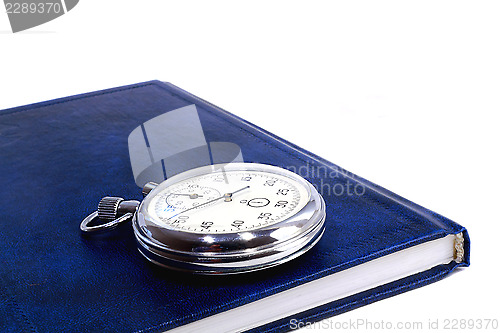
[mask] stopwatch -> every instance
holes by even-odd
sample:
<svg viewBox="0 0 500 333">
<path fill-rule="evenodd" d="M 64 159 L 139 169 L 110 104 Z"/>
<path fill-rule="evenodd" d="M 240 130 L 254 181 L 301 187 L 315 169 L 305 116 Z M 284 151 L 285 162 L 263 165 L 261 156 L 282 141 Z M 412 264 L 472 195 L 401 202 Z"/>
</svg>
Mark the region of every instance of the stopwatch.
<svg viewBox="0 0 500 333">
<path fill-rule="evenodd" d="M 115 197 L 106 197 L 102 199 L 97 210 L 82 221 L 80 227 L 83 232 L 93 232 L 109 229 L 131 219 L 139 251 L 146 259 L 160 266 L 200 274 L 228 274 L 248 272 L 281 264 L 297 257 L 313 247 L 323 235 L 326 212 L 324 200 L 313 185 L 299 175 L 283 168 L 259 163 L 229 163 L 204 166 L 180 173 L 158 184 L 150 182 L 144 186 L 142 202 Z M 105 223 L 93 225 L 98 219 Z"/>
</svg>

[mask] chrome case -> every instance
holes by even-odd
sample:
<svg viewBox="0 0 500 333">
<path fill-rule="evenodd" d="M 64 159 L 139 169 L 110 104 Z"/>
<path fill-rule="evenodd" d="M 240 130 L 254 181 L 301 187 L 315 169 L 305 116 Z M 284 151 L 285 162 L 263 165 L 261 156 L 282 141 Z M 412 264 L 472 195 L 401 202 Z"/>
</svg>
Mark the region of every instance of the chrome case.
<svg viewBox="0 0 500 333">
<path fill-rule="evenodd" d="M 173 269 L 200 274 L 232 274 L 257 270 L 277 265 L 298 257 L 316 244 L 323 234 L 326 213 L 324 200 L 314 187 L 307 181 L 295 173 L 275 166 L 253 163 L 233 163 L 206 166 L 184 172 L 168 179 L 149 192 L 138 208 L 132 222 L 140 253 L 153 263 Z M 177 230 L 169 226 L 153 220 L 147 210 L 153 197 L 166 188 L 178 182 L 189 178 L 219 171 L 258 171 L 272 173 L 287 177 L 299 182 L 307 189 L 309 196 L 309 201 L 297 214 L 285 220 L 255 230 L 227 233 L 215 233 L 209 234 L 188 232 Z"/>
</svg>

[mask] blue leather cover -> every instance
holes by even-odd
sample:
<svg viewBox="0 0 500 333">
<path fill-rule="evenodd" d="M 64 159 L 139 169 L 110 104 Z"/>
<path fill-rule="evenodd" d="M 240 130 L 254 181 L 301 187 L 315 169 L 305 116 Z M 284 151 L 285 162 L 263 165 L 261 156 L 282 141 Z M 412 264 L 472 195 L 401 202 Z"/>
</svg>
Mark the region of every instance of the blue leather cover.
<svg viewBox="0 0 500 333">
<path fill-rule="evenodd" d="M 455 268 L 469 265 L 469 239 L 464 228 L 442 216 L 434 213 L 348 172 L 329 162 L 277 137 L 170 84 L 153 81 L 0 111 L 0 261 L 0 331 L 73 332 L 117 331 L 122 332 L 156 332 L 179 326 L 253 301 L 407 247 L 454 233 L 465 232 L 465 261 L 459 264 L 453 262 L 294 316 L 309 321 L 322 319 L 435 281 L 447 275 Z M 234 142 L 240 147 L 246 162 L 260 162 L 285 167 L 305 167 L 337 173 L 329 176 L 322 172 L 304 176 L 319 187 L 325 184 L 346 186 L 347 182 L 365 188 L 363 195 L 340 195 L 323 193 L 327 207 L 326 231 L 319 243 L 306 254 L 286 264 L 258 272 L 221 278 L 216 276 L 193 276 L 156 267 L 145 260 L 138 252 L 130 224 L 109 233 L 85 238 L 80 232 L 78 223 L 94 209 L 102 196 L 111 195 L 140 199 L 140 190 L 135 183 L 130 165 L 127 138 L 132 130 L 149 119 L 169 111 L 192 104 L 196 105 L 207 142 Z M 287 331 L 287 318 L 260 328 L 255 331 Z"/>
</svg>

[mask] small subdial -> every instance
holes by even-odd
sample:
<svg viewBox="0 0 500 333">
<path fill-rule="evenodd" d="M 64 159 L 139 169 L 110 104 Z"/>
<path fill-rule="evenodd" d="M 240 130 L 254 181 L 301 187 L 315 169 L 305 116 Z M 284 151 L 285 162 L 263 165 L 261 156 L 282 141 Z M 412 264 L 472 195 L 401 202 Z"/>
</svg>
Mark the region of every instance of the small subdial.
<svg viewBox="0 0 500 333">
<path fill-rule="evenodd" d="M 270 202 L 270 200 L 266 198 L 254 198 L 250 200 L 247 203 L 248 206 L 256 208 L 259 208 L 267 206 Z"/>
<path fill-rule="evenodd" d="M 184 210 L 198 206 L 221 196 L 220 192 L 215 189 L 208 187 L 204 187 L 196 185 L 190 185 L 192 186 L 183 187 L 168 195 L 165 200 L 167 204 L 176 208 Z"/>
</svg>

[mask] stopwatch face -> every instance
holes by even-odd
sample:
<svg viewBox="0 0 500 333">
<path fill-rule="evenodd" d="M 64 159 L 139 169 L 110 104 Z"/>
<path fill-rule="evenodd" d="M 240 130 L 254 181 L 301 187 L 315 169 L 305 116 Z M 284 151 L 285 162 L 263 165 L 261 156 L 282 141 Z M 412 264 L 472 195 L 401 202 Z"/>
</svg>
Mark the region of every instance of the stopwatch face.
<svg viewBox="0 0 500 333">
<path fill-rule="evenodd" d="M 310 183 L 295 173 L 275 166 L 252 163 L 233 163 L 224 165 L 212 165 L 187 171 L 173 177 L 156 186 L 146 197 L 140 205 L 133 219 L 133 225 L 140 252 L 148 259 L 157 264 L 177 269 L 204 274 L 226 274 L 250 271 L 272 266 L 292 259 L 310 249 L 320 238 L 324 230 L 325 208 L 324 200 Z"/>
<path fill-rule="evenodd" d="M 192 177 L 167 187 L 155 195 L 147 209 L 151 216 L 158 221 L 160 225 L 187 232 L 210 234 L 228 233 L 250 231 L 282 221 L 300 211 L 308 202 L 310 195 L 308 187 L 294 177 L 263 171 L 255 171 L 237 170 L 229 171 L 219 170 L 212 173 Z"/>
</svg>

